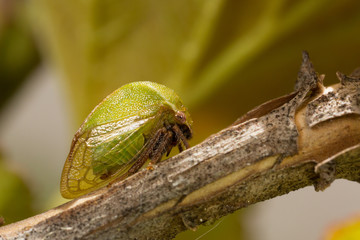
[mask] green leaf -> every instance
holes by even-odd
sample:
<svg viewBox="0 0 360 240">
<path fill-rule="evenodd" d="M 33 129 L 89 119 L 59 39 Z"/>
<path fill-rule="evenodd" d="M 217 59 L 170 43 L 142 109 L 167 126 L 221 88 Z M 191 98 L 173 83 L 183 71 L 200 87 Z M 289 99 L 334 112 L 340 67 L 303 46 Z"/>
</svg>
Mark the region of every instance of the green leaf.
<svg viewBox="0 0 360 240">
<path fill-rule="evenodd" d="M 0 216 L 4 218 L 6 224 L 18 221 L 23 219 L 29 217 L 34 214 L 32 207 L 32 197 L 28 187 L 21 177 L 6 164 L 0 156 Z"/>
</svg>

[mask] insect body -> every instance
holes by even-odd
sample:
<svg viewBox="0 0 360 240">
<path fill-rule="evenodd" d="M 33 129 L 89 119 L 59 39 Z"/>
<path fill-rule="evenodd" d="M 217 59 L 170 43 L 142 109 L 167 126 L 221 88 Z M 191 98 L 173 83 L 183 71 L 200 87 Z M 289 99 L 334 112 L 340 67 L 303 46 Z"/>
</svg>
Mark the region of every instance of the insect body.
<svg viewBox="0 0 360 240">
<path fill-rule="evenodd" d="M 179 151 L 189 147 L 187 141 L 192 135 L 192 121 L 188 112 L 181 100 L 174 91 L 160 84 L 149 82 L 135 82 L 123 86 L 105 98 L 89 115 L 76 133 L 72 142 L 70 152 L 64 166 L 61 178 L 60 190 L 63 197 L 68 198 L 74 198 L 85 194 L 101 187 L 118 178 L 123 179 L 139 170 L 149 158 L 152 164 L 159 162 L 164 153 L 169 154 L 173 146 L 178 146 Z"/>
</svg>

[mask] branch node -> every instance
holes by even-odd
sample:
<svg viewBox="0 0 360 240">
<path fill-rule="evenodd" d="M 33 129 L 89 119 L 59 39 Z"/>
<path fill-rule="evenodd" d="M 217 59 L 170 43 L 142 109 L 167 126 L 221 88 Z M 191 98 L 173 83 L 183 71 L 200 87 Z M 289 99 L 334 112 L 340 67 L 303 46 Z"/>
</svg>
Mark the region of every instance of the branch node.
<svg viewBox="0 0 360 240">
<path fill-rule="evenodd" d="M 315 190 L 318 191 L 323 191 L 328 187 L 329 187 L 334 180 L 335 180 L 336 174 L 336 165 L 333 161 L 329 160 L 331 161 L 326 161 L 322 163 L 317 164 L 315 167 L 315 171 L 318 175 L 319 173 L 319 178 L 317 180 L 314 184 Z"/>
</svg>

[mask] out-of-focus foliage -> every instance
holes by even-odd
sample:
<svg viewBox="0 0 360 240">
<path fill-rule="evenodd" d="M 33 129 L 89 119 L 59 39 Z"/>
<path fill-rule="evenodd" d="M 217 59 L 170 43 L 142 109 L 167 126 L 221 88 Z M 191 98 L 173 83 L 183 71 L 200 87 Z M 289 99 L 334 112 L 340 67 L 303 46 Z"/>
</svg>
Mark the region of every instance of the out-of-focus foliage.
<svg viewBox="0 0 360 240">
<path fill-rule="evenodd" d="M 222 218 L 214 223 L 205 223 L 205 225 L 200 227 L 194 231 L 190 230 L 181 233 L 176 236 L 175 240 L 198 239 L 209 240 L 230 239 L 242 239 L 243 230 L 240 223 L 241 215 L 237 213 L 235 213 Z"/>
<path fill-rule="evenodd" d="M 30 33 L 30 29 L 26 22 L 24 12 L 24 6 L 18 1 L 0 1 L 0 87 L 0 109 L 18 88 L 25 79 L 25 78 L 34 68 L 39 63 L 39 56 Z"/>
<path fill-rule="evenodd" d="M 324 239 L 325 240 L 356 240 L 360 239 L 360 215 L 357 215 L 357 216 L 335 225 L 331 227 L 331 228 L 327 233 Z"/>
<path fill-rule="evenodd" d="M 20 176 L 16 172 L 12 171 L 0 155 L 0 217 L 3 217 L 6 224 L 21 220 L 25 218 L 30 217 L 34 213 L 32 209 L 32 199 L 31 194 L 27 186 Z"/>
<path fill-rule="evenodd" d="M 177 66 L 181 52 L 179 50 L 190 35 L 193 23 L 197 21 L 198 15 L 204 6 L 204 1 L 171 1 L 161 0 L 156 2 L 139 0 L 129 1 L 116 1 L 112 0 L 100 1 L 72 1 L 70 5 L 67 1 L 41 1 L 31 1 L 32 14 L 44 49 L 64 75 L 76 109 L 80 122 L 101 99 L 127 82 L 138 81 L 145 81 L 166 82 Z M 213 10 L 217 11 L 216 5 Z"/>
<path fill-rule="evenodd" d="M 133 81 L 153 81 L 162 83 L 175 90 L 187 105 L 194 120 L 194 139 L 191 144 L 195 144 L 209 135 L 225 127 L 251 108 L 267 100 L 292 91 L 301 58 L 301 50 L 308 50 L 317 70 L 321 73 L 328 73 L 325 84 L 336 81 L 333 73 L 337 70 L 349 73 L 359 65 L 360 19 L 360 0 L 269 0 L 265 1 L 255 0 L 163 0 L 153 1 L 135 0 L 131 1 L 119 0 L 31 0 L 20 2 L 26 4 L 31 24 L 31 30 L 35 35 L 44 59 L 50 61 L 64 81 L 63 85 L 68 96 L 68 101 L 76 114 L 75 120 L 77 127 L 98 102 L 111 92 L 126 83 Z M 24 79 L 25 73 L 37 62 L 35 52 L 22 17 L 10 24 L 2 20 L 5 12 L 3 7 L 0 11 L 0 71 L 2 98 L 11 89 L 2 79 Z M 228 233 L 235 233 L 239 226 L 231 225 L 233 230 L 227 229 L 225 221 L 201 239 L 209 239 L 212 233 L 224 227 Z M 20 1 L 5 0 L 9 6 Z M 223 238 L 235 238 L 224 234 Z M 11 80 L 11 85 L 15 85 L 17 81 Z"/>
<path fill-rule="evenodd" d="M 337 61 L 337 67 L 341 66 L 340 62 L 352 59 L 360 52 L 358 45 L 360 34 L 357 30 L 360 23 L 360 2 L 355 0 L 333 1 L 335 0 L 301 1 L 272 0 L 264 1 L 187 0 L 181 1 L 116 1 L 112 0 L 72 1 L 73 2 L 40 0 L 30 2 L 34 23 L 44 52 L 53 62 L 64 76 L 77 114 L 79 123 L 102 98 L 126 82 L 146 80 L 160 82 L 174 89 L 193 110 L 201 109 L 201 115 L 208 119 L 209 112 L 216 112 L 229 122 L 244 112 L 243 104 L 233 105 L 235 98 L 241 103 L 245 100 L 253 106 L 269 98 L 266 92 L 271 89 L 271 96 L 278 96 L 292 88 L 300 57 L 301 50 L 307 49 L 313 58 L 320 56 L 328 56 L 327 61 Z M 255 90 L 244 93 L 241 89 L 251 84 Z M 283 83 L 276 80 L 288 78 L 289 82 Z M 257 89 L 261 93 L 253 94 Z M 334 72 L 335 67 L 328 72 Z M 255 88 L 261 84 L 262 88 Z"/>
<path fill-rule="evenodd" d="M 0 1 L 0 110 L 4 107 L 10 97 L 14 94 L 26 77 L 39 62 L 39 56 L 32 39 L 30 35 L 30 30 L 24 18 L 24 5 L 17 1 Z M 12 170 L 4 159 L 0 155 L 0 215 L 6 224 L 21 220 L 34 214 L 32 207 L 32 196 L 28 187 L 18 173 Z"/>
</svg>

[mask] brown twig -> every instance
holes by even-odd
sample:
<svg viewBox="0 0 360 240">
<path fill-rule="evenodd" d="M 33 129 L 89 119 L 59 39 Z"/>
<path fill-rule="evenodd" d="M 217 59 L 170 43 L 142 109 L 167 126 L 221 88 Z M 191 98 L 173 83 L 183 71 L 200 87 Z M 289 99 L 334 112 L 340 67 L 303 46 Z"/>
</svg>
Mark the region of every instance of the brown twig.
<svg viewBox="0 0 360 240">
<path fill-rule="evenodd" d="M 313 184 L 316 190 L 324 190 L 338 177 L 360 182 L 360 80 L 356 72 L 348 77 L 338 72 L 340 83 L 326 89 L 322 84 L 323 76 L 316 75 L 307 53 L 303 53 L 303 61 L 294 93 L 268 102 L 251 111 L 229 127 L 211 136 L 203 142 L 174 157 L 155 165 L 153 170 L 144 170 L 122 181 L 118 182 L 34 217 L 0 228 L 0 236 L 5 239 L 24 238 L 31 239 L 170 239 L 178 233 L 187 229 L 194 229 L 199 225 L 207 221 L 213 221 L 240 208 Z"/>
</svg>

